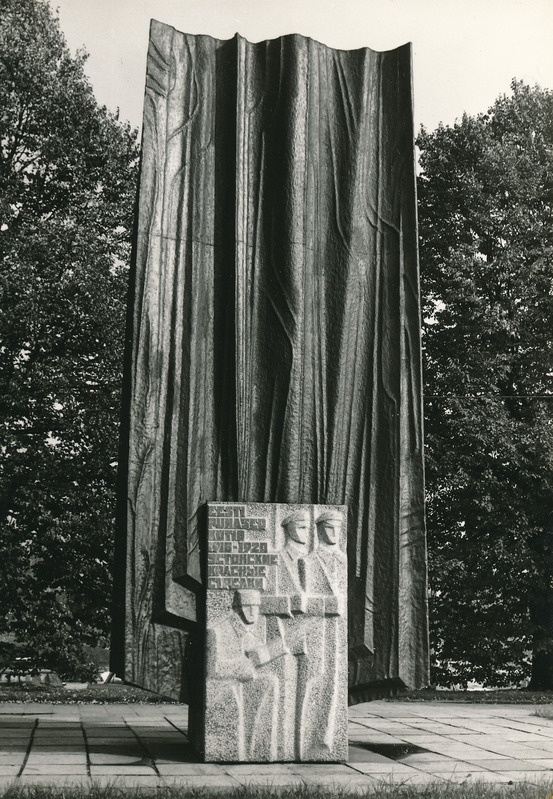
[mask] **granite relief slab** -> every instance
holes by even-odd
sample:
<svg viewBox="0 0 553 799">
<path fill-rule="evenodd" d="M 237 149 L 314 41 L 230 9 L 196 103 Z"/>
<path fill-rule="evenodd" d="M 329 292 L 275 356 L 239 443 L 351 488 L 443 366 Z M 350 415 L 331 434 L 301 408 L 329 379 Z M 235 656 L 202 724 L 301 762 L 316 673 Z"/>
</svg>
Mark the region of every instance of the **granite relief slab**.
<svg viewBox="0 0 553 799">
<path fill-rule="evenodd" d="M 347 511 L 344 506 L 241 503 L 208 503 L 205 683 L 204 756 L 207 761 L 269 762 L 274 761 L 339 761 L 347 758 L 347 578 L 346 535 Z"/>
</svg>

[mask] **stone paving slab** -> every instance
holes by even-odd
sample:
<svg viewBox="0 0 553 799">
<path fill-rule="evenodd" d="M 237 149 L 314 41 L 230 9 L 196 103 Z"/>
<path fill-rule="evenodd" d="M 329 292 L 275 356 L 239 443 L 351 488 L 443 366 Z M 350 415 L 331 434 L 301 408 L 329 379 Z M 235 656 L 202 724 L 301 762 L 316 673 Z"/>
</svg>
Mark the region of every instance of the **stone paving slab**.
<svg viewBox="0 0 553 799">
<path fill-rule="evenodd" d="M 350 707 L 350 744 L 348 762 L 335 764 L 214 764 L 197 762 L 187 738 L 187 707 L 171 705 L 81 705 L 67 706 L 6 703 L 0 706 L 0 789 L 10 784 L 100 785 L 113 784 L 123 787 L 185 786 L 217 790 L 255 784 L 282 787 L 306 784 L 333 787 L 354 792 L 382 783 L 409 784 L 481 782 L 502 783 L 528 782 L 553 787 L 553 721 L 536 716 L 534 705 L 474 705 L 432 702 L 402 703 L 378 701 Z"/>
</svg>

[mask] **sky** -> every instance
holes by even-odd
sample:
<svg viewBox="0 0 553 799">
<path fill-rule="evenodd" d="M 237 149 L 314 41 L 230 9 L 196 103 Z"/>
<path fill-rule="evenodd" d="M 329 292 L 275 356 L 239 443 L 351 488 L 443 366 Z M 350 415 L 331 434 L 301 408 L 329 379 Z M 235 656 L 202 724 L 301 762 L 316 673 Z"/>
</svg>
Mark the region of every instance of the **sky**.
<svg viewBox="0 0 553 799">
<path fill-rule="evenodd" d="M 391 49 L 409 41 L 413 43 L 413 75 L 416 130 L 422 124 L 430 130 L 440 123 L 453 124 L 465 111 L 472 115 L 486 110 L 501 93 L 509 93 L 510 81 L 515 78 L 553 90 L 553 0 L 50 0 L 52 6 L 59 9 L 61 26 L 72 52 L 83 45 L 89 53 L 87 72 L 99 101 L 138 128 L 141 122 L 146 58 L 150 18 L 155 18 L 187 33 L 202 33 L 226 39 L 238 32 L 251 41 L 273 38 L 288 33 L 299 33 L 340 49 L 367 47 L 377 50 Z"/>
</svg>

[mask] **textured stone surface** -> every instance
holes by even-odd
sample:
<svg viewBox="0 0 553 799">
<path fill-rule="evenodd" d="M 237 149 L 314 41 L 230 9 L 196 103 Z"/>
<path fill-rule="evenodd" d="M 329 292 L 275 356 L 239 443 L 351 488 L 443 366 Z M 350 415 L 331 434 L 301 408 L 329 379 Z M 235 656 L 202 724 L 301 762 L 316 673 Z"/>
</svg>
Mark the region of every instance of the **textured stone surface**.
<svg viewBox="0 0 553 799">
<path fill-rule="evenodd" d="M 176 697 L 181 691 L 187 632 L 195 627 L 202 584 L 200 536 L 202 506 L 207 500 L 348 505 L 350 687 L 353 701 L 393 685 L 427 685 L 426 566 L 423 506 L 419 307 L 410 46 L 379 54 L 368 49 L 338 51 L 296 34 L 253 44 L 238 36 L 228 41 L 184 34 L 154 21 L 148 55 L 137 232 L 129 320 L 124 402 L 112 668 L 131 681 Z"/>
<path fill-rule="evenodd" d="M 333 761 L 347 759 L 347 608 L 346 507 L 271 504 L 208 504 L 207 560 L 205 741 L 203 754 L 208 761 Z"/>
</svg>

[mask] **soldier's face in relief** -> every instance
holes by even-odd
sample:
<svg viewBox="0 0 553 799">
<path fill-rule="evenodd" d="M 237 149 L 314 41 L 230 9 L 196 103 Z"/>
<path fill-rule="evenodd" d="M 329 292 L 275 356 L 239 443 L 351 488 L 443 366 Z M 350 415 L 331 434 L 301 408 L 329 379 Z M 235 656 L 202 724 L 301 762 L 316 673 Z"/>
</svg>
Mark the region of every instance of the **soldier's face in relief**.
<svg viewBox="0 0 553 799">
<path fill-rule="evenodd" d="M 234 602 L 234 607 L 245 623 L 251 625 L 255 623 L 259 616 L 260 597 L 259 592 L 252 590 L 236 591 Z"/>
<path fill-rule="evenodd" d="M 286 537 L 300 544 L 304 545 L 308 543 L 309 527 L 308 519 L 304 517 L 300 517 L 297 519 L 293 519 L 286 524 L 285 529 Z"/>
<path fill-rule="evenodd" d="M 252 625 L 257 621 L 259 614 L 259 605 L 253 604 L 244 604 L 241 608 L 241 613 L 242 617 L 246 624 Z"/>
<path fill-rule="evenodd" d="M 330 519 L 318 523 L 317 527 L 320 539 L 324 544 L 331 545 L 335 545 L 337 542 L 340 529 L 340 521 Z"/>
</svg>

